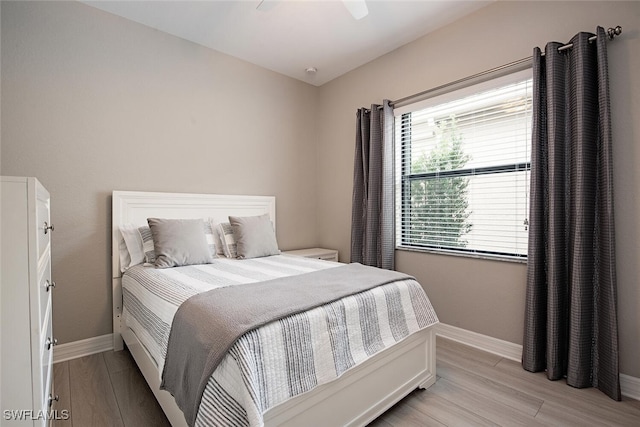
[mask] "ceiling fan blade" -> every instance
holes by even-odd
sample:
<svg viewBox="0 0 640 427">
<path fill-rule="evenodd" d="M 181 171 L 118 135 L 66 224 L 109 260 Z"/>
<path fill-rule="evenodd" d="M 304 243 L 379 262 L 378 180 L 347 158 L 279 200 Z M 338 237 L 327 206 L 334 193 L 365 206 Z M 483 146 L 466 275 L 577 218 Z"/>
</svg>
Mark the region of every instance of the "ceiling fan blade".
<svg viewBox="0 0 640 427">
<path fill-rule="evenodd" d="M 368 15 L 368 9 L 366 4 L 366 0 L 343 0 L 344 5 L 350 12 L 354 19 L 359 20 L 363 18 Z"/>
</svg>

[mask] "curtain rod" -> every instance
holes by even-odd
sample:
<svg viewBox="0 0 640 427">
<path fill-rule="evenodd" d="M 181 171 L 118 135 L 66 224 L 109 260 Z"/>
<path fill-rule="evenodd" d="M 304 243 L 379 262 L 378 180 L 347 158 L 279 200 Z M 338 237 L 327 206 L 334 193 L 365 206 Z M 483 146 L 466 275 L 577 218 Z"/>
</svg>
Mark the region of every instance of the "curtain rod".
<svg viewBox="0 0 640 427">
<path fill-rule="evenodd" d="M 453 86 L 459 85 L 471 80 L 475 80 L 488 75 L 492 75 L 501 72 L 505 72 L 508 70 L 518 71 L 526 68 L 525 65 L 529 65 L 534 57 L 530 56 L 525 58 L 503 65 L 466 77 L 408 96 L 390 102 L 390 106 L 394 107 L 413 99 L 423 97 L 426 95 L 434 93 Z M 614 28 L 610 27 L 605 31 L 609 40 L 613 40 L 614 38 L 622 33 L 622 26 L 617 26 Z M 558 51 L 563 51 L 572 48 L 574 44 L 570 43 L 558 48 Z M 598 37 L 594 35 L 588 39 L 591 42 L 595 41 Z"/>
</svg>

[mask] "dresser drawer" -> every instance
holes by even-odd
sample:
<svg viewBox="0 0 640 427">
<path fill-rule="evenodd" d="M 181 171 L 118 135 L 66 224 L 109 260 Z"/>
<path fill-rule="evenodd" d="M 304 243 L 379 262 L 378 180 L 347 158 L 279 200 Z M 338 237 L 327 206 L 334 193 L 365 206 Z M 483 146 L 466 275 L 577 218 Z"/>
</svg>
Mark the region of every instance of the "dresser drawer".
<svg viewBox="0 0 640 427">
<path fill-rule="evenodd" d="M 37 241 L 38 249 L 37 247 L 38 258 L 41 258 L 44 252 L 50 244 L 50 240 L 52 229 L 49 227 L 52 227 L 50 217 L 50 208 L 48 199 L 44 200 L 39 198 L 36 204 L 36 223 Z"/>
<path fill-rule="evenodd" d="M 44 260 L 44 268 L 40 271 L 37 291 L 39 304 L 38 305 L 38 311 L 39 315 L 38 319 L 40 330 L 46 329 L 47 313 L 47 309 L 49 306 L 51 301 L 51 297 L 54 287 L 51 277 L 51 261 L 49 257 Z"/>
<path fill-rule="evenodd" d="M 47 317 L 46 328 L 41 336 L 42 340 L 41 351 L 41 378 L 33 378 L 34 394 L 34 408 L 41 408 L 46 412 L 50 410 L 50 399 L 52 392 L 52 382 L 53 378 L 52 371 L 52 365 L 54 346 L 52 343 L 54 339 L 52 329 L 52 323 L 50 307 L 47 307 L 48 319 Z M 45 421 L 42 425 L 47 425 L 46 420 L 42 420 Z"/>
</svg>

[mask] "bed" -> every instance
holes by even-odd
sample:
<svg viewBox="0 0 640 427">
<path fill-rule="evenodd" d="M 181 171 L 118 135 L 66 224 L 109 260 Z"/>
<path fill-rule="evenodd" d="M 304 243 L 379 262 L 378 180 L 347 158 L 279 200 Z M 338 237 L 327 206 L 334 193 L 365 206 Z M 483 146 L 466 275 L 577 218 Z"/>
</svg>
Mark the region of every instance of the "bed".
<svg viewBox="0 0 640 427">
<path fill-rule="evenodd" d="M 325 425 L 366 425 L 406 395 L 416 388 L 427 388 L 435 382 L 435 327 L 437 320 L 434 312 L 428 324 L 422 324 L 418 330 L 340 373 L 336 377 L 309 388 L 290 398 L 282 399 L 251 421 L 252 425 L 278 426 Z M 143 267 L 132 269 L 124 278 L 127 285 L 123 293 L 123 275 L 120 267 L 121 227 L 126 224 L 141 226 L 147 224 L 147 218 L 163 218 L 186 219 L 210 218 L 215 222 L 225 222 L 229 216 L 250 217 L 266 214 L 275 226 L 275 198 L 266 196 L 237 196 L 197 194 L 114 191 L 112 201 L 112 257 L 114 350 L 121 350 L 126 345 L 167 417 L 173 426 L 188 425 L 182 412 L 171 394 L 160 388 L 164 350 L 152 347 L 142 328 L 130 313 L 133 309 L 123 308 L 123 301 L 132 299 L 122 297 L 137 292 L 131 283 L 136 274 L 142 274 Z M 283 255 L 253 260 L 232 260 L 222 258 L 206 268 L 238 269 L 240 265 L 249 270 L 257 270 L 266 264 L 271 271 L 333 270 L 337 265 L 326 261 L 310 260 Z M 196 425 L 210 423 L 199 413 Z M 202 270 L 205 266 L 196 266 L 184 273 L 193 276 L 195 268 Z M 181 275 L 172 271 L 172 275 Z"/>
</svg>

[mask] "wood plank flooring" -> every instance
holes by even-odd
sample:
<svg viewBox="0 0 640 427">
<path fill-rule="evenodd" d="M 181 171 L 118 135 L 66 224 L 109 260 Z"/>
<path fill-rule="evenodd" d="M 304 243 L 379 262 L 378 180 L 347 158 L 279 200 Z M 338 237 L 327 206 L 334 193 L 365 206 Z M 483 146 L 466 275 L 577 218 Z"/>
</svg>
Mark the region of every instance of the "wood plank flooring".
<svg viewBox="0 0 640 427">
<path fill-rule="evenodd" d="M 92 355 L 54 365 L 54 383 L 55 393 L 60 397 L 55 407 L 59 411 L 68 409 L 71 417 L 67 420 L 59 420 L 54 423 L 55 426 L 74 427 L 104 427 L 111 426 L 118 427 L 171 426 L 128 351 L 117 352 L 111 351 Z"/>
<path fill-rule="evenodd" d="M 640 401 L 626 399 L 621 402 L 614 402 L 596 389 L 574 389 L 562 381 L 549 381 L 544 374 L 534 374 L 524 371 L 518 363 L 439 337 L 437 343 L 437 382 L 427 390 L 416 390 L 372 423 L 369 427 L 483 426 L 640 426 Z M 120 352 L 105 352 L 54 365 L 55 392 L 60 398 L 55 407 L 60 411 L 66 408 L 70 413 L 70 419 L 56 421 L 54 425 L 68 427 L 113 426 L 136 427 L 170 425 L 127 350 Z"/>
</svg>

